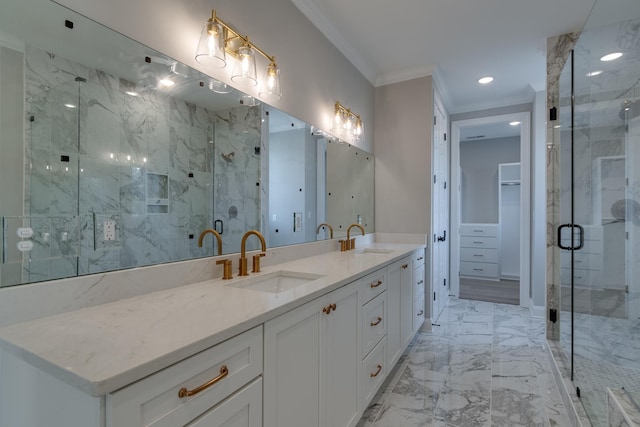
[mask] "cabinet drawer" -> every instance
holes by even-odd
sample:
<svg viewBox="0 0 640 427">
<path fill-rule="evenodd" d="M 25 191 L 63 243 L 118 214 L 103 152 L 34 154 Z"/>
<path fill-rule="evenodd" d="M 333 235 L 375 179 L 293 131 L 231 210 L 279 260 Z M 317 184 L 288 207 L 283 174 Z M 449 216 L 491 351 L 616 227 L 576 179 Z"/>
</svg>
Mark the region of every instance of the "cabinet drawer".
<svg viewBox="0 0 640 427">
<path fill-rule="evenodd" d="M 497 237 L 497 224 L 460 224 L 460 236 L 476 236 Z"/>
<path fill-rule="evenodd" d="M 460 276 L 474 276 L 494 278 L 498 278 L 498 273 L 497 264 L 491 263 L 484 263 L 464 262 L 460 262 Z"/>
<path fill-rule="evenodd" d="M 482 237 L 462 236 L 460 242 L 461 248 L 497 248 L 497 237 Z"/>
<path fill-rule="evenodd" d="M 420 265 L 424 265 L 425 254 L 424 250 L 419 250 L 414 253 L 412 258 L 413 268 L 416 268 L 420 266 Z"/>
<path fill-rule="evenodd" d="M 262 427 L 262 378 L 259 378 L 254 381 L 212 409 L 184 427 Z"/>
<path fill-rule="evenodd" d="M 497 263 L 498 260 L 497 249 L 468 248 L 460 248 L 460 261 L 476 262 L 480 262 Z"/>
<path fill-rule="evenodd" d="M 413 295 L 414 295 L 413 299 L 414 301 L 420 297 L 424 296 L 425 290 L 425 282 L 424 265 L 414 270 L 413 281 Z"/>
<path fill-rule="evenodd" d="M 360 372 L 360 385 L 361 407 L 366 408 L 383 382 L 387 374 L 386 365 L 386 338 L 384 338 L 369 354 L 362 362 Z"/>
<path fill-rule="evenodd" d="M 365 304 L 387 289 L 386 269 L 382 269 L 370 274 L 360 279 L 362 282 L 360 290 L 361 290 L 361 304 Z"/>
<path fill-rule="evenodd" d="M 361 336 L 362 340 L 361 346 L 362 350 L 361 356 L 363 357 L 369 353 L 375 346 L 387 333 L 386 309 L 387 299 L 387 293 L 384 292 L 362 307 L 362 324 L 361 328 L 362 332 Z"/>
<path fill-rule="evenodd" d="M 414 302 L 413 313 L 413 331 L 415 332 L 421 327 L 424 322 L 425 318 L 425 298 L 423 297 Z"/>
<path fill-rule="evenodd" d="M 229 396 L 262 373 L 263 355 L 262 326 L 259 326 L 143 379 L 107 396 L 107 426 L 116 427 L 125 426 L 129 427 L 146 426 L 158 427 L 184 425 L 193 420 Z M 190 397 L 179 397 L 179 391 L 183 388 L 191 391 L 215 378 L 223 375 L 223 366 L 227 366 L 228 374 L 211 386 Z"/>
</svg>

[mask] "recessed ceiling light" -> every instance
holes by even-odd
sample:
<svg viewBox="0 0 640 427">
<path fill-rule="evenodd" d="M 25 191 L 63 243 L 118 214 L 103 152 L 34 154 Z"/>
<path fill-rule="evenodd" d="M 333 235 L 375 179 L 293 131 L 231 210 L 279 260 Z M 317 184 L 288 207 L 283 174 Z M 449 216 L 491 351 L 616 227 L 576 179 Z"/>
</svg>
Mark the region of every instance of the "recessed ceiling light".
<svg viewBox="0 0 640 427">
<path fill-rule="evenodd" d="M 508 124 L 512 126 L 517 126 L 521 124 L 521 122 L 519 121 L 513 121 Z"/>
<path fill-rule="evenodd" d="M 169 79 L 161 79 L 160 81 L 159 79 L 159 84 L 164 87 L 171 87 L 176 84 L 175 83 L 175 82 Z"/>
<path fill-rule="evenodd" d="M 623 53 L 617 52 L 613 53 L 611 53 L 604 56 L 600 58 L 600 60 L 606 62 L 615 60 L 623 56 Z"/>
<path fill-rule="evenodd" d="M 595 70 L 597 71 L 593 71 L 586 74 L 586 76 L 590 77 L 597 76 L 603 73 L 603 71 L 601 70 Z"/>
<path fill-rule="evenodd" d="M 482 84 L 486 84 L 491 83 L 494 79 L 494 78 L 490 76 L 485 76 L 487 77 L 480 78 L 478 81 L 478 83 Z"/>
</svg>

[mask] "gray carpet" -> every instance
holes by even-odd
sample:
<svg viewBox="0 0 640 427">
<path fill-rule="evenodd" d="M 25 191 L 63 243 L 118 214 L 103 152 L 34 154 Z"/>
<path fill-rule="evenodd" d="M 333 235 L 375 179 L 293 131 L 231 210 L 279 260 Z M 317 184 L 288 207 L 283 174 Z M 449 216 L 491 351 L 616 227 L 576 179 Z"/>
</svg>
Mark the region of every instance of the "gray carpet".
<svg viewBox="0 0 640 427">
<path fill-rule="evenodd" d="M 506 304 L 519 305 L 519 290 L 520 282 L 516 280 L 505 280 L 495 281 L 479 279 L 460 278 L 460 293 L 459 298 L 471 300 L 492 302 Z"/>
</svg>

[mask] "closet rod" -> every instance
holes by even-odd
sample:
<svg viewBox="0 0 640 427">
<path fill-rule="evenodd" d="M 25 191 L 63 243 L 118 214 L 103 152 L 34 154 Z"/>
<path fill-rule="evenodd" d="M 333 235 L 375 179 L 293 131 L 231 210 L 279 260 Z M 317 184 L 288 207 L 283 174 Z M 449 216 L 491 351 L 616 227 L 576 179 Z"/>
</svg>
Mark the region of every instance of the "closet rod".
<svg viewBox="0 0 640 427">
<path fill-rule="evenodd" d="M 519 182 L 515 183 L 517 182 L 504 182 L 502 183 L 501 184 L 501 185 L 512 186 L 520 185 L 520 183 Z"/>
</svg>

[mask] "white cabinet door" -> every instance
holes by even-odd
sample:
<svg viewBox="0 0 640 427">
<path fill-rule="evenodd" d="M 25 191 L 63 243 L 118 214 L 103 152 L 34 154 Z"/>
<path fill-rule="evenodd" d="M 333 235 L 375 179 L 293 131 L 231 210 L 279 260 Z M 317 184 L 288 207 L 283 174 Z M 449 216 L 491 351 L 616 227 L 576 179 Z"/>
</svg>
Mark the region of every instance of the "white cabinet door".
<svg viewBox="0 0 640 427">
<path fill-rule="evenodd" d="M 324 426 L 329 427 L 348 427 L 355 426 L 359 420 L 358 391 L 358 378 L 360 355 L 358 348 L 360 326 L 358 316 L 359 312 L 358 287 L 356 283 L 339 289 L 329 294 L 328 306 L 333 307 L 330 313 L 323 315 L 321 366 L 321 388 L 325 404 L 320 407 L 326 415 Z"/>
<path fill-rule="evenodd" d="M 357 284 L 348 285 L 270 321 L 265 324 L 264 381 L 264 427 L 271 427 L 340 427 L 355 426 L 359 418 L 358 395 L 359 330 L 358 315 L 359 311 L 358 288 Z"/>
<path fill-rule="evenodd" d="M 322 310 L 326 304 L 326 297 L 322 297 L 275 318 L 266 323 L 264 329 L 264 366 L 263 421 L 265 427 L 295 427 L 306 426 L 311 427 L 323 425 L 320 420 L 325 414 L 320 411 L 320 374 L 321 332 L 324 322 Z"/>
<path fill-rule="evenodd" d="M 253 382 L 242 389 L 197 419 L 184 427 L 262 427 L 262 379 L 258 378 Z"/>
<path fill-rule="evenodd" d="M 412 264 L 409 260 L 401 265 L 400 271 L 401 305 L 401 339 L 403 351 L 410 342 L 414 335 L 413 322 L 413 304 L 414 300 L 413 271 Z"/>
</svg>

